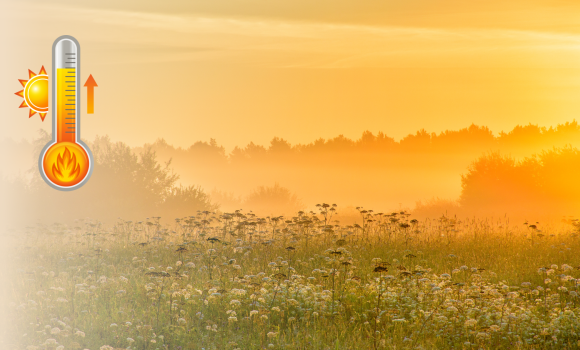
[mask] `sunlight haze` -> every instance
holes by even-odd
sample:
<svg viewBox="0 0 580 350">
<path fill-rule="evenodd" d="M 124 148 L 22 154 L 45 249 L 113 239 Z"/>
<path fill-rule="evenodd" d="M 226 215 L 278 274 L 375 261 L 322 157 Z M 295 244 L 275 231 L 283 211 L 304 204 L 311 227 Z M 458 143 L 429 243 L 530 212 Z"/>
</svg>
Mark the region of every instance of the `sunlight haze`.
<svg viewBox="0 0 580 350">
<path fill-rule="evenodd" d="M 574 1 L 544 2 L 537 1 L 481 2 L 446 1 L 435 4 L 424 2 L 364 1 L 355 6 L 345 2 L 214 1 L 210 2 L 64 1 L 1 1 L 0 20 L 5 52 L 13 53 L 2 57 L 0 107 L 5 123 L 0 138 L 31 139 L 39 127 L 50 130 L 50 117 L 42 124 L 37 116 L 30 119 L 18 106 L 18 79 L 25 78 L 28 70 L 38 71 L 42 65 L 50 68 L 52 40 L 63 34 L 74 35 L 82 45 L 82 80 L 92 73 L 99 85 L 96 94 L 96 114 L 83 116 L 83 138 L 106 135 L 135 147 L 162 137 L 175 146 L 187 147 L 196 141 L 214 138 L 228 150 L 253 142 L 265 146 L 274 135 L 294 143 L 305 143 L 342 134 L 353 139 L 366 130 L 381 132 L 398 139 L 423 128 L 430 132 L 467 127 L 472 123 L 489 126 L 493 132 L 508 131 L 518 124 L 556 125 L 578 117 L 580 110 L 580 29 L 577 24 L 580 6 Z"/>
</svg>

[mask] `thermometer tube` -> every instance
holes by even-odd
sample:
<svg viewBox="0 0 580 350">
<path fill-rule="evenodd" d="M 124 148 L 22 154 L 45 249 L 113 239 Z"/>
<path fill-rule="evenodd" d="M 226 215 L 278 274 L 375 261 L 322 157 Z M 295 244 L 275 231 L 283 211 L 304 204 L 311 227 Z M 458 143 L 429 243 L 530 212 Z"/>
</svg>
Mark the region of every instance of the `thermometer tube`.
<svg viewBox="0 0 580 350">
<path fill-rule="evenodd" d="M 70 36 L 61 36 L 53 43 L 53 84 L 52 95 L 53 107 L 52 111 L 53 117 L 53 139 L 45 147 L 41 153 L 39 161 L 39 166 L 44 180 L 53 187 L 60 190 L 73 190 L 83 185 L 90 176 L 93 167 L 92 155 L 89 149 L 80 139 L 80 46 L 77 40 Z"/>
</svg>

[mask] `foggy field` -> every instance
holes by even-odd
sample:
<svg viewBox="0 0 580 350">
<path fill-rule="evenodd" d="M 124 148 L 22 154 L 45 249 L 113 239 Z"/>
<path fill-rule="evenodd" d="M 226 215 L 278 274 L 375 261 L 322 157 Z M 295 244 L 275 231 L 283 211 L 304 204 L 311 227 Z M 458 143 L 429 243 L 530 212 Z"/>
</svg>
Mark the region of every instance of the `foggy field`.
<svg viewBox="0 0 580 350">
<path fill-rule="evenodd" d="M 521 130 L 495 137 L 487 128 L 475 127 L 437 135 L 419 132 L 398 143 L 382 134 L 366 133 L 357 141 L 341 138 L 294 146 L 275 137 L 268 149 L 252 144 L 228 154 L 214 142 L 198 142 L 187 150 L 171 148 L 162 142 L 139 149 L 99 136 L 91 144 L 96 166 L 90 183 L 75 192 L 58 192 L 46 186 L 34 168 L 25 177 L 0 177 L 2 235 L 0 307 L 0 349 L 40 350 L 333 349 L 556 349 L 580 347 L 578 284 L 580 280 L 579 234 L 580 186 L 580 150 L 553 135 L 580 135 L 580 126 L 575 122 L 548 129 L 529 126 L 524 130 L 544 151 L 518 158 L 509 155 L 511 138 L 520 139 Z M 315 195 L 342 205 L 319 204 L 305 209 Z M 434 195 L 428 187 L 449 196 L 419 202 Z M 410 197 L 417 201 L 413 211 L 404 210 Z M 45 145 L 46 132 L 34 144 Z M 200 182 L 186 187 L 188 177 Z M 233 189 L 251 191 L 243 197 Z M 367 203 L 380 204 L 374 213 Z M 349 205 L 359 202 L 366 208 Z"/>
<path fill-rule="evenodd" d="M 541 350 L 580 349 L 580 1 L 513 0 L 457 1 L 170 0 L 166 1 L 110 0 L 0 0 L 0 21 L 3 37 L 0 149 L 0 350 Z"/>
<path fill-rule="evenodd" d="M 445 348 L 472 349 L 547 349 L 578 348 L 580 331 L 578 285 L 580 281 L 579 222 L 572 220 L 551 225 L 540 223 L 479 218 L 463 220 L 444 216 L 436 220 L 417 221 L 407 212 L 377 213 L 359 208 L 358 224 L 346 225 L 338 223 L 334 205 L 318 205 L 318 211 L 285 217 L 258 217 L 245 211 L 226 214 L 207 211 L 176 220 L 151 218 L 138 222 L 121 221 L 109 227 L 88 220 L 72 225 L 41 226 L 12 233 L 15 249 L 7 253 L 15 267 L 9 276 L 8 293 L 10 322 L 3 328 L 9 341 L 2 349 L 151 349 L 422 349 Z"/>
</svg>

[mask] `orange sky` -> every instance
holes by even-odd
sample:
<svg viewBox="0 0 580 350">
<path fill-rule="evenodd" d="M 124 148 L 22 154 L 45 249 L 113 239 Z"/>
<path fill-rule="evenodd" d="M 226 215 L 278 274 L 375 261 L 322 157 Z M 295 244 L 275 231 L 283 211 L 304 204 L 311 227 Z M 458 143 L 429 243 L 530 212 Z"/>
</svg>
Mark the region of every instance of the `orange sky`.
<svg viewBox="0 0 580 350">
<path fill-rule="evenodd" d="M 489 126 L 494 132 L 511 130 L 515 125 L 532 123 L 549 126 L 580 118 L 580 4 L 576 1 L 357 1 L 265 0 L 159 1 L 16 1 L 0 0 L 0 39 L 3 45 L 0 69 L 0 112 L 4 124 L 0 131 L 0 137 L 33 138 L 40 127 L 50 130 L 51 117 L 42 123 L 37 115 L 29 120 L 27 111 L 17 108 L 22 100 L 13 93 L 21 89 L 17 79 L 27 79 L 27 69 L 38 71 L 42 64 L 50 71 L 52 41 L 62 34 L 75 35 L 82 47 L 82 80 L 92 73 L 99 85 L 96 91 L 96 113 L 82 118 L 82 135 L 86 140 L 105 134 L 135 147 L 162 137 L 175 146 L 188 146 L 195 141 L 214 138 L 228 149 L 251 142 L 266 144 L 276 135 L 297 144 L 342 134 L 357 139 L 364 130 L 383 131 L 397 139 L 422 128 L 432 132 L 465 127 L 473 123 Z"/>
</svg>

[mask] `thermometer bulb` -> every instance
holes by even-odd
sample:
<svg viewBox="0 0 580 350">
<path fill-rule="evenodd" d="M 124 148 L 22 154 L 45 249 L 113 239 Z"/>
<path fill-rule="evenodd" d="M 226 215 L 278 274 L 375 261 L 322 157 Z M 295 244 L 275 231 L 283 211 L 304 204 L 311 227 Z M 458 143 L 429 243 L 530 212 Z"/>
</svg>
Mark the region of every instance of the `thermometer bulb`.
<svg viewBox="0 0 580 350">
<path fill-rule="evenodd" d="M 55 188 L 62 190 L 73 190 L 83 185 L 90 176 L 92 169 L 92 156 L 89 149 L 80 139 L 79 123 L 80 119 L 80 105 L 79 101 L 80 81 L 80 47 L 76 39 L 69 36 L 64 36 L 57 39 L 53 46 L 53 97 L 53 140 L 47 144 L 41 153 L 39 164 L 42 176 L 48 184 Z"/>
</svg>

